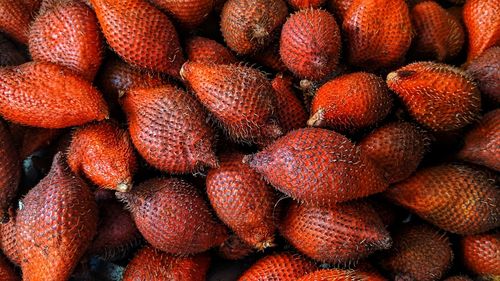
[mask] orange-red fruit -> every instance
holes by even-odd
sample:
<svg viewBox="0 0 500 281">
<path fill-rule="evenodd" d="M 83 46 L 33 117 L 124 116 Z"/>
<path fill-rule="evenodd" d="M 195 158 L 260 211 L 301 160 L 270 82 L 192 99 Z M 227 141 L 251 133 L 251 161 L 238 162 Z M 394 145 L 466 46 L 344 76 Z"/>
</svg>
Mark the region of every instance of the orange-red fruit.
<svg viewBox="0 0 500 281">
<path fill-rule="evenodd" d="M 223 45 L 219 43 L 214 40 L 198 36 L 194 36 L 187 40 L 185 48 L 188 60 L 192 62 L 198 62 L 220 64 L 228 64 L 237 63 L 238 61 L 231 51 Z"/>
<path fill-rule="evenodd" d="M 287 0 L 288 4 L 297 10 L 309 8 L 318 8 L 324 4 L 326 0 Z"/>
<path fill-rule="evenodd" d="M 212 0 L 150 0 L 151 4 L 152 3 L 168 14 L 172 16 L 172 18 L 182 26 L 190 29 L 202 24 L 211 12 L 214 7 L 214 1 Z"/>
<path fill-rule="evenodd" d="M 0 162 L 0 221 L 6 222 L 9 216 L 7 211 L 12 204 L 18 187 L 21 176 L 21 162 L 16 148 L 11 135 L 5 123 L 0 119 L 0 154 L 2 158 Z"/>
<path fill-rule="evenodd" d="M 354 0 L 344 17 L 342 28 L 347 36 L 348 48 L 348 62 L 354 66 L 363 67 L 371 69 L 386 68 L 402 61 L 406 53 L 410 46 L 412 38 L 412 29 L 409 11 L 408 7 L 404 0 Z"/>
<path fill-rule="evenodd" d="M 17 48 L 7 37 L 0 33 L 0 67 L 8 66 L 12 66 L 19 65 L 25 62 L 26 62 L 26 58 L 24 56 Z"/>
<path fill-rule="evenodd" d="M 416 62 L 408 65 L 388 74 L 387 79 L 387 83 L 390 89 L 394 91 L 401 99 L 411 115 L 421 124 L 435 131 L 452 131 L 466 126 L 477 118 L 480 112 L 481 102 L 480 92 L 467 74 L 459 69 L 448 65 L 430 62 Z"/>
<path fill-rule="evenodd" d="M 394 242 L 392 249 L 383 256 L 380 261 L 381 267 L 393 276 L 397 280 L 433 281 L 440 280 L 443 275 L 451 265 L 453 258 L 453 253 L 447 236 L 438 232 L 438 230 L 426 225 L 406 225 L 399 229 L 393 236 Z"/>
<path fill-rule="evenodd" d="M 317 270 L 317 268 L 315 264 L 299 255 L 290 253 L 279 253 L 264 257 L 259 260 L 246 271 L 243 274 L 238 280 L 241 281 L 270 281 L 274 280 L 287 281 L 295 281 L 301 277 Z"/>
<path fill-rule="evenodd" d="M 364 153 L 368 155 L 384 172 L 385 177 L 390 184 L 398 182 L 407 178 L 415 171 L 425 155 L 428 141 L 424 132 L 413 124 L 406 122 L 393 122 L 378 128 L 363 138 L 359 144 Z"/>
<path fill-rule="evenodd" d="M 328 0 L 328 7 L 330 11 L 334 14 L 339 21 L 337 22 L 342 23 L 344 18 L 347 13 L 348 10 L 354 1 L 355 0 Z"/>
<path fill-rule="evenodd" d="M 13 267 L 10 263 L 4 256 L 0 254 L 0 280 L 5 281 L 20 281 L 21 279 L 18 275 Z"/>
<path fill-rule="evenodd" d="M 89 82 L 66 69 L 55 64 L 40 62 L 31 62 L 19 66 L 0 69 L 0 115 L 13 122 L 31 126 L 49 128 L 60 128 L 81 125 L 90 121 L 106 119 L 108 114 L 108 109 L 101 95 Z"/>
<path fill-rule="evenodd" d="M 500 1 L 494 0 L 467 0 L 463 8 L 463 20 L 468 34 L 469 42 L 468 54 L 467 61 L 469 62 L 480 56 L 483 52 L 489 48 L 500 44 Z"/>
<path fill-rule="evenodd" d="M 256 154 L 247 156 L 245 160 L 256 170 L 260 173 L 276 188 L 295 199 L 314 205 L 331 206 L 337 203 L 367 196 L 385 190 L 387 183 L 378 168 L 366 155 L 347 138 L 333 131 L 314 128 L 306 128 L 292 131 Z"/>
<path fill-rule="evenodd" d="M 0 247 L 2 251 L 11 262 L 17 265 L 21 265 L 20 249 L 18 249 L 16 239 L 17 230 L 16 225 L 16 221 L 15 215 L 13 209 L 11 209 L 12 213 L 9 221 L 2 224 L 0 224 Z"/>
<path fill-rule="evenodd" d="M 196 171 L 204 167 L 215 167 L 218 163 L 213 149 L 215 142 L 214 131 L 207 122 L 206 114 L 196 99 L 179 88 L 169 85 L 156 88 L 136 88 L 129 91 L 123 98 L 123 108 L 127 116 L 131 138 L 137 150 L 148 163 L 158 169 L 172 173 L 187 173 Z"/>
<path fill-rule="evenodd" d="M 23 198 L 22 206 L 18 212 L 16 221 L 17 233 L 17 246 L 20 252 L 21 266 L 24 280 L 38 281 L 47 280 L 61 281 L 68 280 L 72 272 L 85 252 L 96 232 L 98 218 L 96 202 L 90 188 L 80 179 L 71 174 L 63 159 L 62 154 L 58 153 L 54 158 L 51 170 L 48 175 Z"/>
<path fill-rule="evenodd" d="M 478 275 L 484 276 L 499 277 L 500 275 L 500 233 L 495 233 L 491 234 L 483 234 L 463 237 L 461 241 L 461 248 L 463 256 L 463 260 L 464 264 L 469 270 Z"/>
<path fill-rule="evenodd" d="M 307 120 L 307 113 L 302 103 L 296 95 L 295 95 L 292 83 L 292 78 L 289 76 L 285 76 L 279 73 L 272 82 L 272 86 L 276 94 L 276 101 L 277 105 L 276 110 L 276 114 L 284 133 L 297 129 L 305 127 Z"/>
<path fill-rule="evenodd" d="M 130 190 L 132 186 L 132 179 L 137 167 L 137 161 L 134 152 L 133 146 L 127 131 L 121 128 L 115 123 L 106 121 L 92 124 L 77 129 L 73 134 L 72 139 L 67 155 L 68 159 L 68 163 L 73 172 L 77 174 L 83 174 L 95 184 L 103 188 L 112 189 L 122 192 L 126 192 Z"/>
<path fill-rule="evenodd" d="M 284 0 L 228 0 L 224 6 L 221 15 L 221 32 L 228 47 L 239 54 L 251 54 L 261 49 L 270 43 L 285 21 L 288 14 L 288 9 Z"/>
<path fill-rule="evenodd" d="M 177 77 L 181 66 L 184 60 L 177 33 L 173 25 L 166 15 L 145 0 L 90 0 L 95 11 L 104 35 L 109 45 L 119 56 L 132 65 L 148 69 L 155 71 L 164 72 L 172 76 Z"/>
<path fill-rule="evenodd" d="M 500 46 L 498 47 L 493 47 L 489 49 L 484 52 L 470 63 L 467 67 L 466 72 L 475 79 L 482 94 L 488 97 L 492 100 L 500 104 Z"/>
<path fill-rule="evenodd" d="M 366 261 L 364 261 L 356 266 L 355 268 L 356 272 L 356 275 L 360 276 L 364 281 L 387 281 L 387 279 L 378 272 L 378 271 L 373 265 Z"/>
<path fill-rule="evenodd" d="M 337 269 L 322 269 L 309 274 L 296 280 L 299 281 L 356 281 L 367 280 L 362 278 L 362 276 L 358 275 L 356 271 L 351 270 Z"/>
<path fill-rule="evenodd" d="M 288 210 L 286 217 L 280 223 L 280 232 L 290 243 L 302 253 L 318 261 L 337 264 L 349 264 L 367 256 L 378 250 L 387 249 L 391 246 L 391 239 L 381 220 L 373 208 L 365 202 L 353 202 L 340 204 L 327 208 L 314 207 L 293 202 Z"/>
<path fill-rule="evenodd" d="M 244 258 L 249 255 L 255 251 L 254 247 L 245 243 L 241 238 L 234 234 L 233 234 L 218 248 L 218 255 L 223 258 L 229 260 L 239 260 Z"/>
<path fill-rule="evenodd" d="M 275 94 L 271 84 L 263 73 L 256 69 L 250 67 L 238 65 L 220 65 L 204 63 L 188 62 L 181 68 L 181 75 L 189 84 L 202 104 L 209 110 L 231 138 L 238 141 L 246 141 L 264 143 L 272 140 L 281 135 L 281 129 L 273 119 L 273 111 L 275 107 Z"/>
<path fill-rule="evenodd" d="M 488 172 L 464 165 L 454 164 L 445 164 L 420 170 L 416 174 L 404 181 L 397 184 L 386 192 L 387 196 L 396 203 L 404 207 L 442 229 L 459 234 L 472 234 L 481 233 L 500 226 L 500 190 Z"/>
<path fill-rule="evenodd" d="M 182 180 L 175 178 L 158 179 L 149 180 L 137 186 L 131 192 L 116 194 L 119 198 L 125 201 L 139 230 L 144 237 L 153 247 L 169 253 L 183 255 L 200 253 L 223 243 L 227 237 L 227 230 L 214 217 L 208 204 L 194 186 Z"/>
<path fill-rule="evenodd" d="M 25 5 L 22 1 L 14 0 L 0 0 L 0 30 L 6 34 L 13 39 L 20 43 L 27 45 L 28 43 L 28 36 L 31 17 L 29 9 Z"/>
<path fill-rule="evenodd" d="M 144 281 L 156 281 L 160 280 L 177 281 L 198 281 L 205 280 L 210 263 L 210 257 L 206 254 L 202 254 L 190 257 L 177 257 L 154 248 L 150 246 L 146 246 L 137 253 L 127 266 L 124 273 L 123 281 L 135 281 L 139 280 Z"/>
<path fill-rule="evenodd" d="M 375 124 L 385 118 L 392 108 L 392 98 L 387 87 L 382 78 L 370 73 L 360 72 L 356 72 L 335 78 L 321 86 L 312 100 L 311 112 L 311 116 L 308 122 L 308 126 L 325 127 L 331 127 L 337 131 L 348 132 L 354 132 Z"/>
<path fill-rule="evenodd" d="M 298 77 L 313 80 L 321 80 L 334 71 L 337 67 L 340 55 L 341 41 L 340 32 L 334 17 L 325 10 L 311 9 L 306 9 L 294 13 L 286 22 L 282 29 L 280 43 L 280 55 L 285 65 Z"/>
</svg>

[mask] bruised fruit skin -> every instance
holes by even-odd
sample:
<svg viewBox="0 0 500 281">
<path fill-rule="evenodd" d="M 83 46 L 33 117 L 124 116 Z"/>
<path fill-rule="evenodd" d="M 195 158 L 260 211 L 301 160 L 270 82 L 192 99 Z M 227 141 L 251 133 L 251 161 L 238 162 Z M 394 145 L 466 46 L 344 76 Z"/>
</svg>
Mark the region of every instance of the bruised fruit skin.
<svg viewBox="0 0 500 281">
<path fill-rule="evenodd" d="M 279 190 L 297 200 L 316 206 L 331 206 L 336 203 L 367 196 L 387 189 L 387 183 L 383 177 L 381 172 L 369 158 L 365 155 L 347 138 L 333 131 L 314 128 L 306 128 L 293 131 L 280 138 L 275 142 L 256 154 L 248 156 L 244 160 L 253 168 L 264 176 L 266 180 Z"/>
<path fill-rule="evenodd" d="M 168 178 L 166 179 L 151 179 L 137 186 L 130 192 L 115 194 L 120 199 L 125 201 L 139 230 L 146 240 L 154 247 L 165 252 L 180 255 L 186 255 L 200 253 L 223 243 L 227 237 L 227 229 L 215 219 L 208 204 L 191 184 L 176 178 Z"/>
<path fill-rule="evenodd" d="M 214 152 L 215 138 L 213 129 L 207 124 L 206 115 L 201 106 L 195 98 L 175 86 L 166 85 L 158 88 L 136 88 L 129 91 L 122 99 L 123 107 L 128 119 L 130 136 L 134 145 L 143 158 L 150 164 L 160 170 L 172 173 L 188 173 L 197 171 L 205 167 L 217 167 L 217 159 Z"/>
<path fill-rule="evenodd" d="M 461 249 L 463 256 L 463 260 L 464 264 L 469 270 L 478 275 L 485 276 L 500 276 L 500 233 L 494 233 L 492 234 L 483 234 L 463 237 L 461 241 Z"/>
<path fill-rule="evenodd" d="M 19 65 L 27 61 L 26 60 L 26 59 L 22 53 L 17 48 L 7 37 L 0 33 L 0 67 L 10 66 L 14 66 Z"/>
<path fill-rule="evenodd" d="M 358 275 L 356 271 L 351 270 L 337 269 L 323 269 L 316 271 L 300 278 L 296 281 L 360 281 L 365 279 Z"/>
<path fill-rule="evenodd" d="M 246 257 L 254 252 L 255 248 L 252 246 L 247 244 L 240 238 L 234 234 L 229 236 L 229 238 L 219 247 L 218 251 L 218 255 L 224 259 L 231 260 L 240 260 Z"/>
<path fill-rule="evenodd" d="M 193 28 L 201 24 L 208 16 L 212 10 L 214 6 L 214 0 L 151 0 L 149 1 L 168 14 L 176 21 L 182 26 L 188 28 Z"/>
<path fill-rule="evenodd" d="M 20 252 L 21 266 L 24 280 L 49 280 L 60 281 L 67 280 L 90 244 L 92 239 L 96 232 L 98 216 L 96 203 L 89 187 L 80 179 L 71 174 L 63 160 L 62 154 L 58 153 L 54 158 L 51 170 L 48 175 L 23 198 L 22 207 L 18 212 L 16 223 L 17 231 L 17 246 Z"/>
<path fill-rule="evenodd" d="M 294 92 L 292 82 L 292 78 L 289 76 L 285 76 L 279 73 L 272 82 L 272 86 L 275 91 L 277 104 L 276 109 L 276 114 L 284 133 L 297 129 L 305 127 L 308 118 L 307 113 L 301 101 L 297 97 Z"/>
<path fill-rule="evenodd" d="M 9 216 L 8 211 L 9 207 L 13 205 L 13 200 L 16 195 L 21 177 L 21 161 L 11 135 L 6 124 L 0 119 L 0 154 L 2 158 L 0 162 L 0 221 L 8 221 Z"/>
<path fill-rule="evenodd" d="M 238 280 L 241 281 L 269 281 L 273 280 L 288 281 L 293 281 L 318 269 L 314 263 L 304 258 L 297 254 L 287 253 L 279 253 L 277 254 L 269 255 L 260 259 L 246 271 L 243 274 Z"/>
<path fill-rule="evenodd" d="M 5 281 L 20 281 L 21 279 L 16 272 L 14 268 L 10 263 L 4 256 L 0 254 L 0 280 Z"/>
<path fill-rule="evenodd" d="M 238 61 L 231 51 L 223 45 L 219 43 L 214 40 L 198 36 L 194 36 L 187 40 L 185 50 L 186 51 L 188 60 L 192 62 L 212 63 L 217 64 L 228 64 L 237 63 Z"/>
<path fill-rule="evenodd" d="M 342 23 L 344 18 L 347 13 L 348 10 L 354 1 L 355 0 L 327 0 L 329 10 L 335 15 L 338 20 L 339 24 Z"/>
<path fill-rule="evenodd" d="M 284 63 L 290 71 L 300 78 L 312 80 L 321 80 L 334 71 L 337 67 L 340 54 L 341 43 L 340 32 L 334 17 L 326 11 L 315 9 L 305 9 L 292 14 L 288 19 L 284 25 L 281 33 L 280 46 L 280 55 Z"/>
<path fill-rule="evenodd" d="M 261 49 L 270 43 L 278 30 L 285 21 L 288 14 L 288 9 L 284 0 L 228 0 L 225 4 L 221 13 L 221 31 L 227 46 L 237 53 L 245 55 L 251 54 Z"/>
<path fill-rule="evenodd" d="M 326 0 L 287 0 L 288 4 L 293 8 L 297 10 L 309 8 L 318 8 L 324 4 Z"/>
<path fill-rule="evenodd" d="M 122 192 L 126 192 L 130 190 L 132 186 L 132 179 L 137 167 L 137 161 L 134 152 L 133 146 L 127 131 L 121 128 L 113 122 L 106 121 L 88 125 L 78 129 L 73 133 L 72 140 L 67 155 L 69 166 L 75 174 L 83 174 L 95 184 L 103 188 L 112 189 Z"/>
<path fill-rule="evenodd" d="M 416 62 L 408 65 L 388 74 L 387 81 L 389 88 L 395 92 L 403 102 L 409 112 L 416 121 L 425 126 L 435 131 L 450 131 L 462 128 L 478 118 L 481 105 L 481 100 L 480 93 L 475 84 L 467 74 L 459 69 L 448 65 L 430 62 Z"/>
<path fill-rule="evenodd" d="M 498 47 L 493 47 L 487 50 L 471 62 L 469 64 L 467 67 L 466 72 L 476 80 L 480 91 L 480 92 L 495 102 L 500 104 L 500 46 Z"/>
<path fill-rule="evenodd" d="M 29 9 L 21 1 L 13 0 L 0 0 L 0 30 L 19 43 L 26 45 L 28 44 L 28 36 L 31 17 Z"/>
<path fill-rule="evenodd" d="M 61 128 L 80 125 L 95 120 L 102 120 L 108 117 L 107 106 L 99 92 L 86 80 L 74 74 L 69 70 L 55 64 L 40 62 L 30 62 L 19 66 L 0 69 L 0 114 L 7 120 L 29 126 L 48 128 Z"/>
<path fill-rule="evenodd" d="M 420 170 L 411 177 L 389 189 L 386 194 L 391 200 L 442 229 L 457 234 L 474 234 L 484 232 L 500 226 L 500 190 L 488 172 L 464 165 L 454 164 L 446 164 Z"/>
</svg>

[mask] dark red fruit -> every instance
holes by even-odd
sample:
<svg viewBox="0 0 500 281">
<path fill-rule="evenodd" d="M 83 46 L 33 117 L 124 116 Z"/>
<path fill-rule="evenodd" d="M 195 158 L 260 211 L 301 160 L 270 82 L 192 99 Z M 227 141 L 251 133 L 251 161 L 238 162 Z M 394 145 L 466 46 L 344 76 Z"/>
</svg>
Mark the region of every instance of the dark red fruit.
<svg viewBox="0 0 500 281">
<path fill-rule="evenodd" d="M 10 263 L 4 256 L 0 254 L 0 280 L 5 281 L 20 281 L 21 279 L 13 267 Z"/>
<path fill-rule="evenodd" d="M 214 6 L 214 0 L 150 0 L 151 4 L 152 3 L 171 16 L 176 21 L 182 26 L 188 28 L 193 28 L 203 23 L 210 14 Z"/>
<path fill-rule="evenodd" d="M 495 102 L 500 104 L 500 46 L 496 47 L 493 47 L 487 50 L 481 55 L 469 63 L 466 70 L 467 73 L 474 78 L 478 85 L 478 87 L 482 94 L 486 96 Z"/>
<path fill-rule="evenodd" d="M 253 60 L 259 64 L 271 70 L 276 72 L 281 73 L 288 71 L 288 69 L 283 62 L 280 55 L 279 50 L 279 42 L 275 42 L 263 50 L 257 53 L 252 56 Z"/>
<path fill-rule="evenodd" d="M 287 0 L 288 4 L 297 10 L 309 8 L 318 8 L 324 4 L 326 0 Z"/>
<path fill-rule="evenodd" d="M 18 266 L 21 264 L 20 251 L 17 246 L 16 237 L 17 233 L 15 213 L 13 207 L 10 210 L 10 220 L 0 225 L 0 247 L 3 253 L 7 256 L 10 261 Z"/>
<path fill-rule="evenodd" d="M 238 280 L 241 281 L 270 281 L 274 280 L 287 281 L 295 281 L 301 277 L 317 270 L 315 264 L 297 254 L 287 253 L 277 253 L 279 254 L 270 255 L 260 259 L 246 271 L 243 274 Z"/>
<path fill-rule="evenodd" d="M 14 66 L 19 65 L 25 62 L 26 62 L 26 58 L 24 56 L 10 40 L 2 34 L 0 32 L 0 67 L 9 66 Z"/>
<path fill-rule="evenodd" d="M 276 103 L 277 101 L 276 114 L 284 133 L 297 129 L 305 127 L 308 118 L 307 113 L 301 101 L 297 97 L 294 92 L 292 82 L 292 78 L 289 76 L 285 76 L 279 73 L 272 82 L 272 86 L 276 94 Z"/>
<path fill-rule="evenodd" d="M 48 146 L 59 137 L 63 130 L 59 129 L 50 129 L 31 127 L 22 126 L 14 123 L 10 123 L 9 128 L 19 152 L 20 159 L 25 159 L 32 154 L 37 151 Z"/>
<path fill-rule="evenodd" d="M 497 12 L 500 10 L 500 1 L 494 0 L 467 0 L 463 8 L 463 20 L 468 33 L 469 43 L 467 62 L 469 62 L 480 56 L 483 52 L 489 48 L 500 44 L 500 13 Z"/>
<path fill-rule="evenodd" d="M 31 19 L 30 10 L 25 5 L 22 1 L 14 0 L 0 0 L 0 30 L 6 34 L 13 39 L 20 43 L 27 45 L 28 43 L 28 36 L 30 23 Z"/>
<path fill-rule="evenodd" d="M 496 277 L 500 276 L 500 233 L 494 233 L 492 234 L 483 234 L 463 237 L 461 241 L 461 248 L 463 256 L 463 262 L 467 269 L 476 274 L 487 277 Z"/>
<path fill-rule="evenodd" d="M 8 210 L 11 205 L 12 207 L 13 200 L 16 195 L 21 176 L 21 162 L 16 148 L 11 135 L 5 123 L 0 119 L 0 154 L 3 158 L 0 162 L 0 221 L 7 222 L 9 217 Z"/>
<path fill-rule="evenodd" d="M 214 40 L 202 37 L 196 36 L 187 40 L 185 50 L 186 51 L 188 60 L 192 62 L 212 63 L 217 64 L 228 64 L 237 63 L 238 61 L 234 55 L 223 45 L 219 43 Z"/>
</svg>

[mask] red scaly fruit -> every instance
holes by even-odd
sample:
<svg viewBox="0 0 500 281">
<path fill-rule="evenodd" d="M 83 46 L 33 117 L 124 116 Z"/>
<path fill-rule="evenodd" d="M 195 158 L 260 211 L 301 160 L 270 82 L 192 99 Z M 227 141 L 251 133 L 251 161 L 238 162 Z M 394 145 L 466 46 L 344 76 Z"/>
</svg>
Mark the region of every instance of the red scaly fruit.
<svg viewBox="0 0 500 281">
<path fill-rule="evenodd" d="M 14 0 L 0 0 L 0 30 L 16 41 L 25 45 L 29 44 L 28 43 L 28 36 L 30 23 L 31 19 L 31 15 L 29 10 L 22 1 Z"/>
<path fill-rule="evenodd" d="M 404 0 L 394 0 L 390 1 L 382 0 L 354 0 L 344 17 L 342 28 L 347 37 L 348 47 L 348 62 L 352 65 L 370 69 L 387 68 L 402 61 L 406 53 L 410 46 L 412 38 L 412 29 L 409 11 L 408 7 Z"/>
<path fill-rule="evenodd" d="M 13 203 L 13 200 L 16 195 L 21 177 L 21 160 L 10 133 L 6 124 L 0 119 L 0 154 L 3 158 L 0 162 L 0 221 L 7 222 L 9 217 L 8 210 Z"/>
<path fill-rule="evenodd" d="M 253 168 L 264 176 L 269 183 L 279 190 L 293 198 L 313 205 L 326 206 L 331 206 L 337 203 L 367 196 L 375 193 L 384 191 L 387 187 L 387 183 L 383 177 L 381 172 L 367 156 L 347 138 L 333 131 L 314 128 L 306 128 L 292 131 L 256 154 L 247 156 L 244 160 Z"/>
<path fill-rule="evenodd" d="M 17 49 L 17 48 L 7 37 L 0 33 L 0 67 L 10 66 L 14 66 L 19 65 L 27 61 L 26 60 L 26 59 L 21 51 Z"/>
<path fill-rule="evenodd" d="M 214 7 L 214 0 L 148 0 L 163 11 L 172 16 L 172 18 L 182 26 L 186 28 L 191 29 L 198 26 L 205 21 L 208 16 L 211 12 Z"/>
<path fill-rule="evenodd" d="M 394 277 L 397 280 L 433 281 L 440 280 L 446 271 L 452 264 L 453 254 L 448 237 L 444 234 L 439 233 L 437 229 L 431 227 L 426 225 L 405 225 L 396 232 L 393 237 L 394 242 L 392 248 L 380 258 L 380 266 Z"/>
<path fill-rule="evenodd" d="M 129 91 L 122 99 L 123 107 L 129 123 L 129 130 L 133 144 L 144 159 L 155 168 L 172 173 L 188 173 L 200 170 L 205 167 L 217 167 L 217 159 L 214 152 L 215 140 L 214 131 L 207 122 L 205 112 L 196 99 L 181 89 L 170 85 L 166 85 L 158 88 L 136 88 Z"/>
<path fill-rule="evenodd" d="M 16 223 L 17 233 L 16 238 L 18 250 L 20 251 L 21 266 L 24 280 L 38 281 L 45 280 L 63 281 L 68 280 L 72 272 L 87 249 L 96 231 L 98 218 L 96 202 L 90 188 L 80 179 L 71 174 L 63 160 L 62 153 L 57 153 L 54 159 L 51 170 L 48 175 L 23 198 L 21 207 L 17 214 Z"/>
<path fill-rule="evenodd" d="M 460 244 L 463 257 L 463 262 L 467 269 L 476 274 L 483 276 L 500 277 L 500 234 L 499 232 L 491 234 L 483 234 L 463 237 Z"/>
<path fill-rule="evenodd" d="M 491 47 L 496 46 L 500 44 L 500 1 L 494 0 L 467 0 L 463 8 L 463 20 L 468 34 L 469 44 L 467 62 L 470 62 L 482 54 L 486 50 Z"/>
<path fill-rule="evenodd" d="M 17 232 L 16 223 L 15 212 L 13 208 L 9 210 L 11 214 L 9 221 L 0 225 L 0 247 L 2 251 L 9 260 L 13 263 L 18 266 L 21 264 L 20 251 L 17 246 L 16 237 Z"/>
<path fill-rule="evenodd" d="M 293 281 L 318 269 L 314 263 L 297 254 L 287 253 L 276 253 L 278 254 L 269 255 L 260 259 L 246 271 L 242 275 L 237 281 L 270 281 L 274 280 L 287 281 Z"/>
<path fill-rule="evenodd" d="M 309 8 L 318 8 L 320 7 L 324 4 L 326 0 L 287 0 L 288 4 L 293 8 L 297 10 Z"/>
<path fill-rule="evenodd" d="M 337 264 L 351 264 L 379 250 L 388 249 L 391 245 L 391 239 L 381 220 L 373 208 L 367 202 L 352 202 L 340 204 L 327 208 L 314 207 L 293 202 L 288 210 L 286 217 L 280 223 L 280 232 L 290 243 L 302 253 L 309 257 L 321 262 Z"/>
<path fill-rule="evenodd" d="M 359 281 L 366 280 L 356 273 L 358 272 L 352 270 L 336 269 L 321 269 L 297 279 L 297 281 Z"/>
<path fill-rule="evenodd" d="M 397 184 L 386 192 L 386 196 L 393 201 L 442 229 L 456 234 L 472 234 L 481 233 L 500 226 L 500 191 L 489 172 L 460 164 L 446 164 L 432 167 L 421 170 L 406 180 Z"/>
<path fill-rule="evenodd" d="M 246 257 L 254 252 L 255 248 L 250 245 L 246 244 L 243 240 L 233 233 L 218 249 L 218 255 L 224 259 L 231 260 L 240 260 Z"/>
<path fill-rule="evenodd" d="M 172 23 L 166 15 L 145 0 L 90 0 L 96 14 L 104 35 L 111 48 L 122 58 L 129 64 L 155 71 L 163 72 L 178 78 L 178 73 L 184 60 L 177 33 Z"/>
<path fill-rule="evenodd" d="M 254 53 L 260 50 L 268 45 L 279 31 L 288 14 L 288 9 L 285 2 L 281 0 L 267 1 L 269 0 L 228 0 L 225 4 L 221 13 L 221 32 L 228 47 L 239 54 L 246 55 Z"/>
<path fill-rule="evenodd" d="M 445 281 L 473 281 L 472 279 L 467 276 L 451 276 L 453 277 L 449 277 L 445 279 L 443 280 Z"/>
<path fill-rule="evenodd" d="M 20 281 L 21 279 L 13 267 L 7 259 L 1 254 L 0 255 L 0 280 L 5 281 Z"/>
<path fill-rule="evenodd" d="M 435 131 L 450 131 L 462 128 L 478 118 L 481 105 L 481 100 L 480 93 L 475 84 L 467 74 L 460 69 L 444 64 L 429 62 L 416 62 L 408 65 L 388 74 L 387 81 L 389 88 L 395 92 L 403 102 L 409 112 L 416 121 L 425 126 Z"/>
<path fill-rule="evenodd" d="M 493 47 L 487 50 L 475 59 L 470 62 L 465 71 L 477 82 L 479 89 L 481 93 L 497 103 L 500 104 L 500 46 L 496 47 Z"/>
<path fill-rule="evenodd" d="M 61 128 L 81 125 L 94 120 L 102 120 L 108 117 L 107 106 L 99 92 L 86 80 L 74 74 L 69 70 L 55 64 L 40 62 L 30 62 L 19 66 L 0 69 L 0 114 L 7 120 L 24 125 L 47 128 Z"/>
<path fill-rule="evenodd" d="M 271 84 L 263 73 L 256 69 L 240 65 L 221 65 L 192 62 L 188 62 L 181 68 L 181 76 L 189 85 L 203 105 L 209 110 L 226 131 L 229 137 L 237 141 L 249 142 L 266 143 L 281 135 L 281 128 L 277 125 L 272 116 L 275 106 L 275 94 Z"/>
<path fill-rule="evenodd" d="M 282 73 L 288 71 L 288 69 L 283 62 L 280 55 L 279 50 L 280 46 L 278 41 L 265 48 L 265 49 L 253 55 L 252 59 L 259 64 L 275 72 Z"/>
<path fill-rule="evenodd" d="M 371 264 L 368 262 L 364 261 L 356 266 L 355 271 L 356 271 L 356 275 L 360 276 L 362 280 L 367 281 L 388 281 L 385 277 L 381 275 L 377 269 Z"/>
<path fill-rule="evenodd" d="M 238 61 L 231 51 L 223 45 L 219 43 L 214 40 L 197 36 L 195 36 L 188 39 L 186 43 L 185 50 L 189 61 L 194 62 L 210 63 L 219 64 L 228 64 L 237 63 Z"/>
<path fill-rule="evenodd" d="M 355 0 L 328 0 L 328 9 L 335 15 L 338 20 L 339 23 L 342 23 L 347 12 L 350 7 L 354 1 Z"/>
<path fill-rule="evenodd" d="M 280 46 L 280 54 L 283 61 L 290 71 L 300 78 L 312 80 L 321 80 L 331 73 L 336 70 L 340 56 L 341 44 L 340 31 L 333 16 L 325 10 L 313 9 L 305 9 L 292 14 L 288 19 L 284 25 L 281 33 Z"/>
<path fill-rule="evenodd" d="M 227 229 L 215 219 L 208 204 L 194 186 L 186 182 L 176 178 L 161 179 L 157 178 L 149 180 L 137 186 L 131 192 L 115 194 L 120 199 L 125 201 L 139 230 L 146 240 L 154 247 L 168 253 L 183 255 L 201 253 L 215 246 L 221 245 L 227 238 Z"/>
<path fill-rule="evenodd" d="M 272 81 L 272 86 L 276 94 L 276 101 L 277 105 L 276 110 L 276 114 L 284 133 L 297 129 L 305 127 L 307 122 L 307 113 L 302 103 L 295 94 L 292 83 L 292 77 L 279 74 Z"/>
</svg>

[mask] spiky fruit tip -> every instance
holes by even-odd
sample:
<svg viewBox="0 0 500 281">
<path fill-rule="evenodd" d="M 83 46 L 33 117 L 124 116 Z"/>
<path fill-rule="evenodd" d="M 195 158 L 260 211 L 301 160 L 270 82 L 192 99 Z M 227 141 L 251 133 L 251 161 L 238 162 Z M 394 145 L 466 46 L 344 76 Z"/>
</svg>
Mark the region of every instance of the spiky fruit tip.
<svg viewBox="0 0 500 281">
<path fill-rule="evenodd" d="M 313 114 L 307 122 L 307 125 L 313 127 L 319 127 L 323 125 L 324 121 L 324 114 L 325 110 L 323 109 L 319 109 Z"/>
<path fill-rule="evenodd" d="M 116 186 L 116 190 L 120 192 L 127 192 L 131 190 L 132 186 L 132 184 L 124 182 L 121 183 L 120 183 Z"/>
</svg>

